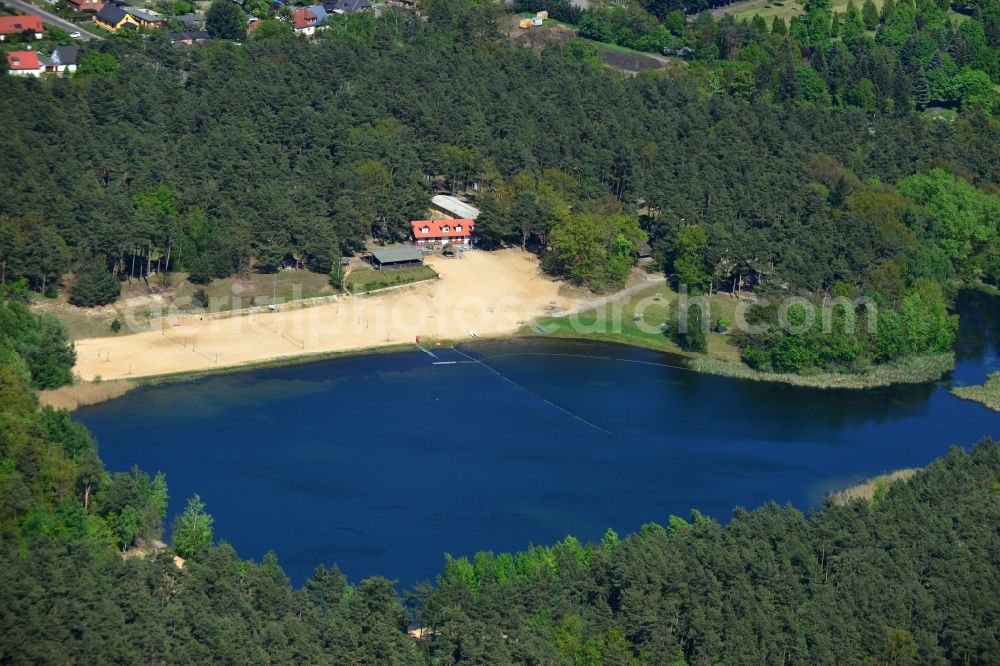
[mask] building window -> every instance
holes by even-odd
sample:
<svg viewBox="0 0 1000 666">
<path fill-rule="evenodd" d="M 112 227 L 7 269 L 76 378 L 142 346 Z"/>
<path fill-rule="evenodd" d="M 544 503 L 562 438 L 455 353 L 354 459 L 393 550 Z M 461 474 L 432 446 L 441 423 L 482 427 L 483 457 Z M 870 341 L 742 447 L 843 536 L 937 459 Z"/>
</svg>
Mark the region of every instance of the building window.
<svg viewBox="0 0 1000 666">
<path fill-rule="evenodd" d="M 462 226 L 460 225 L 456 225 L 455 230 L 457 232 L 461 232 L 462 230 Z"/>
</svg>

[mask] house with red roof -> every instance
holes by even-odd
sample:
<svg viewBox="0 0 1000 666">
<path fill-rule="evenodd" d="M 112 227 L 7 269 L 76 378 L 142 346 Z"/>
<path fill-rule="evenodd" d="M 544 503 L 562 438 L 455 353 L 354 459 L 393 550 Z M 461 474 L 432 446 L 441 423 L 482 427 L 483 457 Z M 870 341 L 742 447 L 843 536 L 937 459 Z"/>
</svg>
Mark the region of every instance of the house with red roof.
<svg viewBox="0 0 1000 666">
<path fill-rule="evenodd" d="M 437 244 L 444 245 L 450 243 L 454 245 L 470 245 L 474 229 L 475 221 L 471 219 L 437 219 L 433 220 L 419 220 L 411 222 L 412 234 L 415 244 L 421 246 Z"/>
<path fill-rule="evenodd" d="M 25 33 L 30 33 L 36 39 L 42 39 L 44 30 L 40 17 L 33 15 L 25 15 L 23 16 L 0 16 L 0 41 L 5 41 L 6 37 L 18 35 Z"/>
<path fill-rule="evenodd" d="M 314 34 L 318 23 L 318 17 L 314 12 L 307 8 L 299 8 L 292 11 L 292 21 L 295 34 L 310 36 Z"/>
<path fill-rule="evenodd" d="M 69 5 L 74 11 L 81 12 L 86 12 L 97 13 L 103 8 L 104 2 L 103 0 L 68 0 Z"/>
<path fill-rule="evenodd" d="M 39 77 L 44 71 L 44 67 L 37 52 L 33 51 L 12 51 L 7 54 L 8 73 L 12 75 L 21 76 L 30 76 Z"/>
</svg>

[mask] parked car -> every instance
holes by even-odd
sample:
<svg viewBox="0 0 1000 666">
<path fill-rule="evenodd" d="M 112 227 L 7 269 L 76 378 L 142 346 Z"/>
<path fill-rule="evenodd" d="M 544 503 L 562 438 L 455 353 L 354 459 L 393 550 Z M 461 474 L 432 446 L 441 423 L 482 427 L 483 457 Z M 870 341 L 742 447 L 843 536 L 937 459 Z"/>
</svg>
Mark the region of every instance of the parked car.
<svg viewBox="0 0 1000 666">
<path fill-rule="evenodd" d="M 78 31 L 74 31 L 69 34 L 70 39 L 71 38 L 77 39 L 82 36 L 80 32 Z"/>
</svg>

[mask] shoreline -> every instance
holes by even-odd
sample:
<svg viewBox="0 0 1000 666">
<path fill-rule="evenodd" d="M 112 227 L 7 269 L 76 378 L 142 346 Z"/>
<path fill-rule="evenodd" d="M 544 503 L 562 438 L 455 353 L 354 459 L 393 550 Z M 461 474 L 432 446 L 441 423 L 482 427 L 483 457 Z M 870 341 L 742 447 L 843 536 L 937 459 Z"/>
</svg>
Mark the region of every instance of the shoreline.
<svg viewBox="0 0 1000 666">
<path fill-rule="evenodd" d="M 864 501 L 869 503 L 881 501 L 890 486 L 894 484 L 907 482 L 924 468 L 902 468 L 878 475 L 842 489 L 828 494 L 825 498 L 834 504 L 841 506 L 846 506 L 855 501 Z"/>
<path fill-rule="evenodd" d="M 666 349 L 661 345 L 643 343 L 642 339 L 611 333 L 584 335 L 571 335 L 563 333 L 542 334 L 523 329 L 512 337 L 595 341 L 648 350 L 679 357 L 684 364 L 683 368 L 698 373 L 758 382 L 779 383 L 803 388 L 864 390 L 894 386 L 931 383 L 939 380 L 955 368 L 955 356 L 953 352 L 909 358 L 894 364 L 876 366 L 864 374 L 824 373 L 805 375 L 757 371 L 744 364 L 704 357 L 698 354 L 681 350 Z"/>
<path fill-rule="evenodd" d="M 676 359 L 680 363 L 671 367 L 696 373 L 749 381 L 785 384 L 799 388 L 865 390 L 908 384 L 930 383 L 938 380 L 954 367 L 954 354 L 950 353 L 931 357 L 930 374 L 924 376 L 913 374 L 893 377 L 896 366 L 887 366 L 864 375 L 845 375 L 833 373 L 824 373 L 813 375 L 796 375 L 760 372 L 743 365 L 709 359 L 702 359 L 689 352 L 674 352 L 654 346 L 597 335 L 570 336 L 557 334 L 543 335 L 522 330 L 507 334 L 485 335 L 469 341 L 473 346 L 477 342 L 544 339 L 589 341 L 656 352 Z M 245 363 L 150 375 L 127 380 L 84 381 L 55 390 L 38 392 L 41 404 L 65 408 L 70 411 L 116 399 L 137 388 L 168 383 L 190 381 L 211 376 L 235 374 L 271 368 L 290 367 L 345 358 L 416 351 L 415 343 L 392 343 L 347 350 L 317 352 L 288 356 L 281 356 Z M 61 392 L 74 393 L 71 389 L 115 386 L 115 389 L 85 398 L 72 405 L 59 405 L 50 397 Z M 427 339 L 427 347 L 453 346 L 460 342 L 452 339 Z M 947 369 L 937 374 L 938 368 L 946 365 Z"/>
<path fill-rule="evenodd" d="M 129 380 L 110 380 L 95 382 L 81 379 L 78 383 L 50 391 L 37 391 L 41 404 L 52 406 L 52 402 L 48 395 L 67 389 L 78 387 L 101 386 L 113 384 L 126 385 L 121 392 L 91 401 L 81 402 L 74 407 L 64 407 L 72 412 L 81 407 L 91 406 L 116 399 L 135 389 L 162 384 L 197 380 L 205 377 L 234 374 L 272 368 L 289 367 L 343 358 L 398 353 L 412 351 L 415 346 L 411 343 L 398 343 L 386 345 L 379 345 L 360 349 L 318 352 L 289 356 L 282 356 L 245 363 L 144 376 Z M 452 341 L 433 341 L 443 344 L 453 344 Z"/>
<path fill-rule="evenodd" d="M 557 314 L 523 309 L 508 314 L 507 324 L 477 326 L 478 335 L 464 325 L 421 336 L 425 345 L 467 343 L 490 340 L 545 338 L 609 343 L 666 354 L 679 369 L 749 381 L 777 383 L 798 387 L 820 389 L 865 390 L 937 382 L 955 368 L 954 352 L 903 359 L 892 364 L 874 366 L 859 374 L 825 372 L 806 375 L 757 371 L 743 363 L 736 348 L 725 335 L 709 333 L 707 355 L 682 350 L 655 326 L 669 311 L 673 295 L 668 286 L 648 277 L 614 294 L 588 299 L 563 292 L 565 286 L 538 273 L 536 262 L 518 252 L 492 253 L 490 261 L 522 262 L 520 277 L 508 276 L 510 280 L 523 282 L 525 271 L 530 275 L 527 279 L 543 286 L 544 299 L 554 297 L 568 306 Z M 133 365 L 101 379 L 93 360 L 72 391 L 68 386 L 64 393 L 85 393 L 88 398 L 66 406 L 70 409 L 113 399 L 137 386 L 189 380 L 216 375 L 303 364 L 353 356 L 401 352 L 415 349 L 411 331 L 394 332 L 392 336 L 359 335 L 333 348 L 309 350 L 275 348 L 269 340 L 254 354 L 241 350 L 243 339 L 235 336 L 223 342 L 231 347 L 215 346 L 214 365 L 189 355 L 176 371 L 168 362 L 153 363 L 146 374 L 131 375 Z M 161 361 L 164 355 L 196 351 L 193 341 L 164 333 L 165 341 L 154 335 L 135 347 L 136 352 Z M 429 310 L 439 316 L 463 310 L 463 303 L 455 298 L 444 304 L 437 299 L 446 283 L 435 279 L 432 285 L 401 285 L 409 289 L 389 288 L 409 296 L 423 297 L 442 309 Z M 591 325 L 602 323 L 604 309 L 628 306 L 632 296 L 649 302 L 643 312 L 627 310 L 617 329 Z M 352 307 L 393 306 L 394 301 L 352 297 Z M 722 298 L 711 305 L 725 315 L 730 303 Z M 469 263 L 457 262 L 444 265 L 451 274 Z M 130 388 L 101 391 L 94 386 L 117 384 Z M 468 276 L 452 275 L 457 285 L 469 282 Z M 290 303 L 290 313 L 310 312 Z M 582 318 L 585 330 L 571 326 Z M 198 354 L 209 358 L 198 341 Z M 633 324 L 645 318 L 646 327 Z M 281 312 L 260 316 L 280 317 Z M 344 302 L 332 308 L 350 306 Z M 280 330 L 275 324 L 273 336 Z M 122 337 L 112 341 L 120 345 Z M 494 308 L 486 307 L 491 316 Z"/>
<path fill-rule="evenodd" d="M 1000 412 L 1000 371 L 996 371 L 989 374 L 982 384 L 963 386 L 956 386 L 951 388 L 950 392 L 958 398 L 981 404 L 994 411 Z"/>
</svg>

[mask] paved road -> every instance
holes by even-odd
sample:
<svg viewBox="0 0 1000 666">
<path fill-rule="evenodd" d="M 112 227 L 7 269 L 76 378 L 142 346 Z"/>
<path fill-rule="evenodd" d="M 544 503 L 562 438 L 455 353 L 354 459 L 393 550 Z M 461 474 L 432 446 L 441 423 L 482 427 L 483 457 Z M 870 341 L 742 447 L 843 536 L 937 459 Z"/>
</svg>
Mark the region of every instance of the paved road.
<svg viewBox="0 0 1000 666">
<path fill-rule="evenodd" d="M 46 10 L 23 0 L 3 0 L 5 4 L 12 6 L 23 12 L 37 15 L 41 17 L 44 22 L 60 28 L 70 32 L 79 31 L 81 35 L 80 39 L 84 41 L 95 39 L 99 40 L 104 38 L 88 32 L 85 29 Z"/>
</svg>

